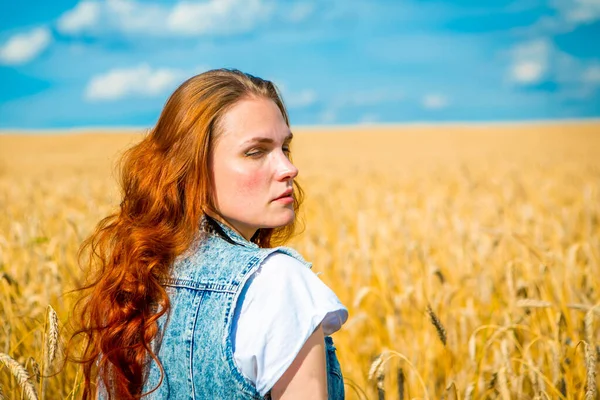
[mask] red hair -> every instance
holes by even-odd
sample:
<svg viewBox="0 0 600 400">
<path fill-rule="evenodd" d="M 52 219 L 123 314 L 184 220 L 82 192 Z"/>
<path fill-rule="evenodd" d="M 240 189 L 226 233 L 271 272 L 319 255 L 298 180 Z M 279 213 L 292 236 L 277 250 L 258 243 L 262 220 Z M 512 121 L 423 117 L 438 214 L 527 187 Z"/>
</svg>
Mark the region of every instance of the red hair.
<svg viewBox="0 0 600 400">
<path fill-rule="evenodd" d="M 110 398 L 127 399 L 141 398 L 145 372 L 150 362 L 157 362 L 163 375 L 162 365 L 149 344 L 158 336 L 158 319 L 170 311 L 169 297 L 159 281 L 169 275 L 174 259 L 200 238 L 199 222 L 206 210 L 218 213 L 214 206 L 209 161 L 214 145 L 220 134 L 220 121 L 229 108 L 239 100 L 250 97 L 264 97 L 275 101 L 289 127 L 289 119 L 283 102 L 276 88 L 271 82 L 234 70 L 221 69 L 209 71 L 191 78 L 182 84 L 169 98 L 156 125 L 141 142 L 129 149 L 121 159 L 120 171 L 122 198 L 119 210 L 100 221 L 95 230 L 83 243 L 79 251 L 79 261 L 87 270 L 87 279 L 75 308 L 75 330 L 69 343 L 68 352 L 73 355 L 76 339 L 82 338 L 85 343 L 81 355 L 68 357 L 83 366 L 84 385 L 83 399 L 96 398 L 98 382 L 103 384 Z M 253 239 L 262 248 L 284 243 L 293 233 L 297 218 L 290 225 L 271 229 L 260 229 Z M 303 196 L 302 190 L 296 182 L 294 206 L 297 215 Z"/>
</svg>

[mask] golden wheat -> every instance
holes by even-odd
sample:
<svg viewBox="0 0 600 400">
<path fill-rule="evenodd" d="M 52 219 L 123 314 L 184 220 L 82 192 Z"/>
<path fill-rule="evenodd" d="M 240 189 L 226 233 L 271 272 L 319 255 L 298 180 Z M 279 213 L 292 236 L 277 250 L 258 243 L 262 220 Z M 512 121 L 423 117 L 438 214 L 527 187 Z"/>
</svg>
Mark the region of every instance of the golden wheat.
<svg viewBox="0 0 600 400">
<path fill-rule="evenodd" d="M 597 388 L 596 379 L 596 373 L 597 361 L 596 357 L 597 353 L 595 343 L 596 342 L 594 332 L 594 309 L 592 308 L 587 312 L 584 320 L 585 326 L 585 337 L 586 341 L 585 346 L 585 353 L 587 376 L 587 381 L 586 400 L 592 400 L 596 399 Z"/>
<path fill-rule="evenodd" d="M 58 338 L 59 334 L 58 327 L 58 318 L 56 313 L 52 306 L 48 304 L 47 311 L 48 324 L 47 337 L 47 362 L 48 367 L 51 365 L 55 358 L 56 353 L 58 344 Z"/>
<path fill-rule="evenodd" d="M 434 312 L 429 304 L 428 304 L 426 309 L 427 313 L 430 317 L 431 321 L 435 328 L 437 332 L 438 336 L 440 340 L 445 347 L 447 339 L 446 331 L 441 322 L 437 316 Z"/>
<path fill-rule="evenodd" d="M 40 383 L 41 379 L 41 374 L 40 370 L 39 365 L 36 360 L 32 357 L 29 357 L 27 361 L 26 368 L 28 366 L 27 365 L 31 365 L 32 373 L 33 373 L 33 377 L 37 383 Z"/>
<path fill-rule="evenodd" d="M 33 385 L 30 381 L 29 376 L 25 368 L 19 363 L 8 355 L 4 353 L 0 353 L 0 362 L 9 370 L 12 375 L 16 380 L 21 389 L 26 396 L 28 400 L 35 400 L 38 398 L 35 389 Z"/>
<path fill-rule="evenodd" d="M 412 398 L 551 398 L 572 400 L 598 397 L 598 323 L 600 295 L 600 141 L 598 125 L 589 125 L 491 128 L 459 127 L 346 130 L 326 132 L 295 132 L 293 153 L 307 197 L 302 217 L 307 228 L 290 243 L 314 264 L 313 268 L 349 308 L 350 320 L 334 335 L 349 399 Z M 44 370 L 61 359 L 59 321 L 67 322 L 75 299 L 63 294 L 80 283 L 82 276 L 76 261 L 77 247 L 98 221 L 119 205 L 119 194 L 110 171 L 117 155 L 140 135 L 82 135 L 13 137 L 0 135 L 0 292 L 0 350 L 34 370 L 33 360 L 39 360 Z M 69 362 L 58 374 L 43 374 L 40 390 L 46 399 L 80 398 L 81 372 Z M 22 389 L 10 373 L 1 372 L 0 383 L 6 398 L 17 399 Z"/>
</svg>

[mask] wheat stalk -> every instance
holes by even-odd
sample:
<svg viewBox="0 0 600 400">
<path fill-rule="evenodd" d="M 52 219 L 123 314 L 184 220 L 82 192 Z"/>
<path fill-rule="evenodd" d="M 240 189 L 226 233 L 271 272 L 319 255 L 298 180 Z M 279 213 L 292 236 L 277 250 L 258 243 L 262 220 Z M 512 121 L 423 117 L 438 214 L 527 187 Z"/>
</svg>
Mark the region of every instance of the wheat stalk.
<svg viewBox="0 0 600 400">
<path fill-rule="evenodd" d="M 445 347 L 447 340 L 446 331 L 441 322 L 437 316 L 434 312 L 429 304 L 427 306 L 427 312 L 430 317 L 432 323 L 435 327 L 439 338 L 440 340 L 443 344 Z"/>
<path fill-rule="evenodd" d="M 398 400 L 404 400 L 405 396 L 404 390 L 405 382 L 405 377 L 404 372 L 402 368 L 399 368 L 397 374 L 398 394 Z"/>
<path fill-rule="evenodd" d="M 506 375 L 506 370 L 503 366 L 498 372 L 497 378 L 499 390 L 502 398 L 504 400 L 510 400 L 510 397 L 511 398 Z"/>
<path fill-rule="evenodd" d="M 52 363 L 55 359 L 58 341 L 58 318 L 56 313 L 52 306 L 48 305 L 48 317 L 49 325 L 48 323 L 47 346 L 48 351 L 47 354 L 47 364 L 46 368 L 49 368 Z"/>
<path fill-rule="evenodd" d="M 587 312 L 584 320 L 586 340 L 584 348 L 585 350 L 585 360 L 587 375 L 587 388 L 585 398 L 587 400 L 595 400 L 597 391 L 596 384 L 596 367 L 597 363 L 596 358 L 596 352 L 593 334 L 593 325 L 594 307 Z"/>
<path fill-rule="evenodd" d="M 0 362 L 6 366 L 17 381 L 22 391 L 26 396 L 28 400 L 38 400 L 37 394 L 33 385 L 30 381 L 29 376 L 25 368 L 19 363 L 8 355 L 4 353 L 0 353 Z"/>
<path fill-rule="evenodd" d="M 570 303 L 572 304 L 567 304 L 567 308 L 574 309 L 572 310 L 584 311 L 586 312 L 591 311 L 599 315 L 600 315 L 600 307 L 577 303 Z"/>
<path fill-rule="evenodd" d="M 552 307 L 552 303 L 551 303 L 547 301 L 532 299 L 521 299 L 516 302 L 516 306 L 518 307 L 527 308 L 547 308 Z"/>
</svg>

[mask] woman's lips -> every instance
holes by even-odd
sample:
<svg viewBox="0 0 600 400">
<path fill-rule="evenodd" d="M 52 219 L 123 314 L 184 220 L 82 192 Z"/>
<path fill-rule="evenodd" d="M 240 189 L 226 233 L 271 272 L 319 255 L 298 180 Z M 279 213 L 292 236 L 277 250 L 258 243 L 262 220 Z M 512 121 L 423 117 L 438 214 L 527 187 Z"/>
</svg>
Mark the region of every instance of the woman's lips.
<svg viewBox="0 0 600 400">
<path fill-rule="evenodd" d="M 284 203 L 292 203 L 293 201 L 293 196 L 291 195 L 285 195 L 287 196 L 283 196 L 276 199 L 273 201 Z"/>
<path fill-rule="evenodd" d="M 287 198 L 292 198 L 293 200 L 293 189 L 291 188 L 289 188 L 279 196 L 273 200 L 275 201 Z"/>
</svg>

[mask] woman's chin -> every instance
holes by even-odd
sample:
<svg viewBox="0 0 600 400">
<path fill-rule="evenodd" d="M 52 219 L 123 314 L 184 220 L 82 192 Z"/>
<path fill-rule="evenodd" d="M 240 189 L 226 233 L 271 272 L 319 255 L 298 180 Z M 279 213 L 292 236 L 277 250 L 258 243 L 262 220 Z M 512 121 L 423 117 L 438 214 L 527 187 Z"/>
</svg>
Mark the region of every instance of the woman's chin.
<svg viewBox="0 0 600 400">
<path fill-rule="evenodd" d="M 274 218 L 270 221 L 270 227 L 274 228 L 278 228 L 289 225 L 290 224 L 294 221 L 295 215 L 295 214 L 294 210 L 289 209 L 291 210 L 283 210 Z"/>
</svg>

